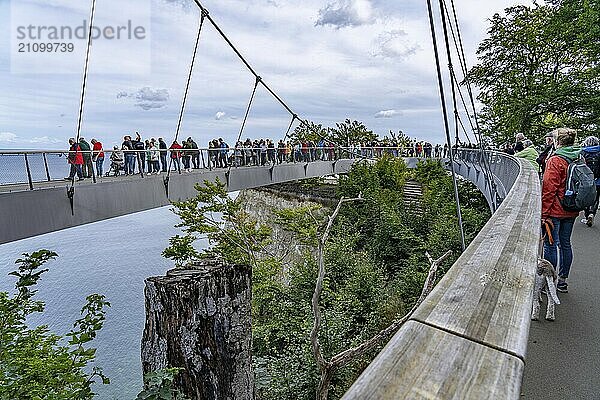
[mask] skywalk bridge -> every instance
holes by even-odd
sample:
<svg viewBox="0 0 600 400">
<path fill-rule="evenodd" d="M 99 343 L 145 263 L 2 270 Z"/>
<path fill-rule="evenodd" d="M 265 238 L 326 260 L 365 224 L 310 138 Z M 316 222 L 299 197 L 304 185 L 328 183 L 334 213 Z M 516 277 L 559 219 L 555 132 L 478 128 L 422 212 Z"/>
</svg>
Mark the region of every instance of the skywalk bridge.
<svg viewBox="0 0 600 400">
<path fill-rule="evenodd" d="M 458 150 L 446 167 L 476 185 L 484 194 L 493 213 L 488 222 L 409 320 L 396 334 L 345 395 L 344 399 L 518 399 L 525 365 L 532 291 L 538 251 L 540 211 L 540 186 L 537 174 L 528 162 L 495 152 Z M 224 169 L 203 169 L 187 174 L 170 174 L 168 179 L 162 176 L 99 178 L 94 183 L 89 180 L 80 183 L 59 181 L 50 172 L 48 154 L 42 156 L 46 172 L 36 176 L 31 167 L 33 156 L 22 154 L 27 171 L 26 178 L 13 184 L 0 180 L 0 243 L 167 205 L 173 200 L 182 200 L 195 195 L 194 183 L 219 178 L 232 191 L 294 180 L 347 172 L 353 163 L 363 159 L 346 154 L 334 160 L 290 163 L 281 165 Z M 470 117 L 477 114 L 473 95 L 467 83 L 469 106 L 466 101 L 453 62 L 457 57 L 465 80 L 468 84 L 466 61 L 453 1 L 439 0 L 439 9 L 434 13 L 432 0 L 427 0 L 428 9 L 447 144 L 451 146 L 450 123 L 437 44 L 438 31 L 435 26 L 435 15 L 439 16 L 443 32 L 454 111 L 455 143 L 459 140 L 459 127 L 469 138 L 457 104 L 461 100 L 476 142 L 483 143 L 477 119 Z M 217 24 L 199 0 L 194 0 L 199 12 L 198 29 L 173 141 L 178 140 L 194 69 L 201 33 L 203 26 L 212 27 L 243 63 L 243 67 L 255 78 L 251 94 L 236 142 L 242 137 L 257 89 L 266 91 L 291 117 L 284 141 L 295 124 L 311 131 L 313 125 L 298 116 L 258 74 Z M 91 0 L 91 11 L 76 134 L 79 141 L 82 128 L 96 0 Z M 452 54 L 450 44 L 452 38 L 457 54 Z M 416 163 L 417 159 L 407 159 L 409 166 Z"/>
<path fill-rule="evenodd" d="M 398 332 L 347 393 L 345 399 L 438 398 L 443 399 L 519 398 L 529 332 L 531 297 L 538 250 L 540 210 L 540 186 L 538 176 L 528 162 L 500 153 L 475 150 L 457 150 L 453 164 L 446 160 L 446 167 L 472 182 L 485 194 L 491 209 L 495 211 L 488 222 L 409 321 Z M 206 169 L 190 173 L 172 175 L 167 196 L 164 179 L 159 175 L 98 178 L 96 185 L 90 180 L 74 184 L 73 209 L 66 193 L 70 182 L 47 179 L 43 182 L 29 182 L 0 186 L 0 243 L 170 204 L 170 200 L 182 200 L 195 195 L 194 183 L 218 178 L 226 183 L 229 192 L 312 177 L 344 173 L 362 157 L 342 158 L 332 161 L 294 162 L 270 166 Z M 490 171 L 497 190 L 491 192 L 489 175 Z M 407 158 L 407 164 L 414 167 L 419 159 Z"/>
</svg>

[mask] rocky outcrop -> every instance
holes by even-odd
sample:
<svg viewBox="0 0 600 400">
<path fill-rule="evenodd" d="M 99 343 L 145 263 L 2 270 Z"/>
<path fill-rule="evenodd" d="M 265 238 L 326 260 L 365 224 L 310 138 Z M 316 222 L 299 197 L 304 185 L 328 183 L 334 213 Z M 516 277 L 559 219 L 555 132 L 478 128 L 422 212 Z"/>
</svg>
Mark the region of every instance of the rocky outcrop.
<svg viewBox="0 0 600 400">
<path fill-rule="evenodd" d="M 147 278 L 145 292 L 146 322 L 142 342 L 142 363 L 144 373 L 170 367 L 182 367 L 175 380 L 175 385 L 188 399 L 214 399 L 249 400 L 253 398 L 253 376 L 251 358 L 251 267 L 207 262 L 184 269 L 173 269 L 164 276 Z"/>
</svg>

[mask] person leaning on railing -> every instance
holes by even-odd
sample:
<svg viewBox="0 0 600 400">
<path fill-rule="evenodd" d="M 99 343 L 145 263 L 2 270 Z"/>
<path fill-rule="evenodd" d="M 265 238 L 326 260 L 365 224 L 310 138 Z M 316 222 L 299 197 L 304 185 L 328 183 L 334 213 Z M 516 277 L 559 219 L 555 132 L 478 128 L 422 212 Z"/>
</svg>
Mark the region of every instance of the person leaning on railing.
<svg viewBox="0 0 600 400">
<path fill-rule="evenodd" d="M 103 174 L 103 164 L 105 156 L 104 153 L 102 143 L 93 138 L 91 141 L 92 147 L 92 161 L 95 163 L 96 167 L 97 176 L 102 178 Z"/>
<path fill-rule="evenodd" d="M 73 180 L 76 174 L 78 178 L 78 182 L 84 180 L 82 171 L 83 159 L 81 149 L 79 145 L 74 138 L 70 138 L 69 141 L 70 148 L 68 154 L 67 160 L 70 165 L 70 172 L 69 176 L 64 179 L 67 180 Z"/>
</svg>

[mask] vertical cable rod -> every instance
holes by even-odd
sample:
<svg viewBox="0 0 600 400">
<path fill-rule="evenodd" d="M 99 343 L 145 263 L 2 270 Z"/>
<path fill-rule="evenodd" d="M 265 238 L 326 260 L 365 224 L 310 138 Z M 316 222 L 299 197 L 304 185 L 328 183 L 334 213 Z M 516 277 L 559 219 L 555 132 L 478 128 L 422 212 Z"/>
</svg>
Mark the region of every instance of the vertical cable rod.
<svg viewBox="0 0 600 400">
<path fill-rule="evenodd" d="M 436 35 L 434 19 L 431 0 L 427 0 L 428 12 L 432 41 L 436 63 L 437 75 L 442 110 L 446 136 L 451 165 L 455 199 L 457 208 L 457 214 L 461 239 L 462 250 L 464 251 L 466 247 L 460 202 L 458 191 L 457 179 L 455 169 L 455 163 L 451 140 L 445 97 L 443 80 L 442 75 Z"/>
</svg>

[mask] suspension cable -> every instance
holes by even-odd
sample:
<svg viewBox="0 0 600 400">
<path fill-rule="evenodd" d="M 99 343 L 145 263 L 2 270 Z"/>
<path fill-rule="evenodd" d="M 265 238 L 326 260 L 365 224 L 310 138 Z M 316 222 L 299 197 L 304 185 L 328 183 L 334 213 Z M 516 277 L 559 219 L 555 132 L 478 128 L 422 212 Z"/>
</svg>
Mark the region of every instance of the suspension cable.
<svg viewBox="0 0 600 400">
<path fill-rule="evenodd" d="M 295 114 L 293 114 L 289 125 L 283 139 L 283 142 L 285 142 L 288 136 L 295 121 L 299 117 Z"/>
<path fill-rule="evenodd" d="M 201 10 L 200 17 L 199 26 L 196 39 L 192 57 L 190 64 L 189 71 L 183 97 L 181 106 L 177 125 L 173 142 L 177 141 L 179 135 L 183 117 L 184 114 L 188 96 L 194 67 L 195 63 L 201 34 L 204 21 L 207 15 L 207 11 Z M 170 157 L 169 165 L 167 175 L 164 179 L 165 186 L 168 196 L 168 186 L 172 165 L 173 159 L 174 158 Z"/>
<path fill-rule="evenodd" d="M 255 96 L 258 85 L 261 81 L 261 77 L 260 76 L 256 76 L 255 82 L 254 84 L 252 93 L 246 109 L 245 115 L 241 125 L 239 133 L 234 145 L 235 147 L 240 140 L 246 124 L 252 104 Z M 229 176 L 230 171 L 232 166 L 233 165 L 229 164 L 226 176 Z"/>
<path fill-rule="evenodd" d="M 467 70 L 467 64 L 460 27 L 457 16 L 454 0 L 450 0 L 452 9 L 454 22 L 458 39 L 459 47 L 460 47 L 459 58 L 462 57 L 464 68 L 463 72 L 471 105 L 473 112 L 473 117 L 476 129 L 476 134 L 478 138 L 481 157 L 483 161 L 483 166 L 484 174 L 488 181 L 490 188 L 490 193 L 494 209 L 496 209 L 498 205 L 497 203 L 498 195 L 496 183 L 489 164 L 489 160 L 484 153 L 484 145 L 480 126 L 471 85 Z"/>
<path fill-rule="evenodd" d="M 79 142 L 80 134 L 81 130 L 83 113 L 86 90 L 87 81 L 89 65 L 90 52 L 92 41 L 92 31 L 96 5 L 96 0 L 92 0 L 91 10 L 90 15 L 90 24 L 88 32 L 84 70 L 83 75 L 78 117 L 76 141 Z"/>
<path fill-rule="evenodd" d="M 83 114 L 89 66 L 89 62 L 92 39 L 92 31 L 96 5 L 96 0 L 92 0 L 90 15 L 90 23 L 87 37 L 86 52 L 83 75 L 78 117 L 76 139 L 76 145 L 79 146 Z M 67 190 L 67 195 L 70 201 L 72 214 L 74 215 L 74 205 L 73 201 L 74 191 L 75 174 L 71 179 L 71 186 Z M 94 168 L 92 166 L 92 172 L 94 179 L 94 184 L 96 180 Z M 89 155 L 91 158 L 91 153 Z M 76 157 L 75 153 L 74 157 Z"/>
<path fill-rule="evenodd" d="M 242 62 L 247 68 L 256 78 L 261 78 L 258 74 L 231 41 L 214 20 L 213 20 L 208 11 L 201 3 L 199 0 L 194 0 L 195 4 L 205 13 L 207 18 L 212 25 L 235 53 Z M 260 82 L 263 87 L 288 111 L 291 115 L 295 114 L 289 106 L 270 88 L 268 84 L 261 79 Z"/>
<path fill-rule="evenodd" d="M 457 214 L 461 239 L 462 250 L 464 251 L 466 247 L 464 233 L 461 208 L 454 162 L 453 150 L 450 135 L 450 131 L 448 119 L 448 115 L 445 100 L 444 88 L 442 76 L 440 59 L 438 50 L 434 19 L 431 0 L 427 0 L 428 11 L 430 26 L 432 41 L 436 64 L 438 84 L 440 93 L 440 97 L 445 129 L 446 137 L 450 159 L 453 182 L 455 199 L 457 208 Z"/>
</svg>

